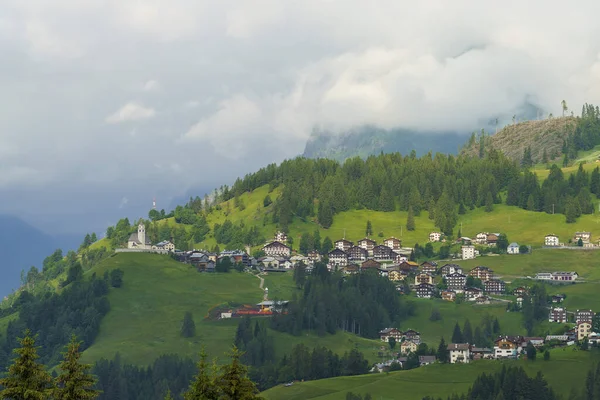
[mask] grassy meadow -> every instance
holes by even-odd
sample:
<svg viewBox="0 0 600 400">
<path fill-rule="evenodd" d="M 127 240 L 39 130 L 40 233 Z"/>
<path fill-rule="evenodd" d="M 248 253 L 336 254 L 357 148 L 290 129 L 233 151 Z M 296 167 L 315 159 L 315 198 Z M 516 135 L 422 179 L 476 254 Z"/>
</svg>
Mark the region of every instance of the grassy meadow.
<svg viewBox="0 0 600 400">
<path fill-rule="evenodd" d="M 549 383 L 558 393 L 566 398 L 574 386 L 579 390 L 584 382 L 588 370 L 600 360 L 600 355 L 596 352 L 585 352 L 568 348 L 551 350 L 551 361 L 538 360 L 533 362 L 523 361 L 506 361 L 486 360 L 464 365 L 436 364 L 408 371 L 333 378 L 315 381 L 299 382 L 290 387 L 280 385 L 262 393 L 267 400 L 304 400 L 308 399 L 331 400 L 344 400 L 347 392 L 363 394 L 370 393 L 374 399 L 383 400 L 401 399 L 405 400 L 420 400 L 426 395 L 444 398 L 453 393 L 465 393 L 478 375 L 484 372 L 491 373 L 502 368 L 502 365 L 521 365 L 529 375 L 535 375 L 539 370 L 543 373 Z"/>
</svg>

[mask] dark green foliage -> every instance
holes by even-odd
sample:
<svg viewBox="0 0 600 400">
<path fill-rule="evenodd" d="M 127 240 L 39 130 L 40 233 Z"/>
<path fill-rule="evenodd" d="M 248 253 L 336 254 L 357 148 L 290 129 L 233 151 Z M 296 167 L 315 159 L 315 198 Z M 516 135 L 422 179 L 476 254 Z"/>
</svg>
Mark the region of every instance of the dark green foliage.
<svg viewBox="0 0 600 400">
<path fill-rule="evenodd" d="M 519 254 L 525 254 L 529 253 L 529 247 L 526 245 L 520 245 L 519 248 Z"/>
<path fill-rule="evenodd" d="M 81 343 L 77 341 L 75 336 L 72 336 L 70 343 L 66 347 L 63 360 L 58 366 L 61 372 L 56 379 L 56 388 L 53 396 L 55 400 L 79 400 L 96 399 L 100 393 L 94 387 L 97 379 L 87 372 L 91 369 L 91 365 L 81 364 L 80 361 L 81 354 L 79 350 Z"/>
<path fill-rule="evenodd" d="M 452 343 L 463 343 L 463 335 L 459 325 L 458 326 L 458 321 L 455 325 L 453 332 L 452 339 Z"/>
<path fill-rule="evenodd" d="M 230 257 L 222 257 L 217 260 L 217 262 L 215 266 L 215 271 L 217 272 L 224 273 L 228 273 L 234 267 Z"/>
<path fill-rule="evenodd" d="M 360 274 L 345 277 L 340 273 L 328 271 L 325 264 L 317 262 L 311 276 L 306 279 L 302 296 L 299 300 L 291 302 L 287 314 L 273 316 L 271 324 L 272 328 L 299 336 L 306 329 L 313 331 L 320 335 L 328 333 L 333 334 L 339 329 L 351 332 L 365 337 L 372 338 L 378 337 L 378 333 L 382 326 L 391 326 L 412 314 L 412 304 L 408 304 L 398 295 L 394 284 L 374 271 L 370 270 Z"/>
<path fill-rule="evenodd" d="M 215 238 L 218 243 L 225 244 L 228 249 L 233 250 L 242 248 L 246 245 L 252 246 L 256 246 L 264 243 L 265 239 L 263 235 L 259 232 L 258 228 L 254 225 L 247 227 L 241 222 L 237 225 L 233 224 L 230 220 L 225 220 L 223 224 L 215 224 L 213 228 Z"/>
<path fill-rule="evenodd" d="M 368 237 L 372 235 L 373 233 L 372 225 L 370 220 L 368 220 L 366 224 L 365 236 L 366 235 Z"/>
<path fill-rule="evenodd" d="M 535 347 L 529 342 L 526 347 L 526 351 L 527 359 L 531 361 L 535 361 L 537 355 L 537 351 Z"/>
<path fill-rule="evenodd" d="M 302 288 L 303 287 L 306 280 L 306 268 L 303 262 L 300 262 L 294 269 L 293 275 L 293 279 L 295 283 L 298 288 Z M 239 345 L 237 346 L 241 348 Z"/>
<path fill-rule="evenodd" d="M 429 319 L 429 320 L 434 322 L 442 319 L 442 316 L 439 310 L 437 309 L 432 309 Z"/>
<path fill-rule="evenodd" d="M 48 399 L 52 389 L 52 380 L 49 374 L 45 370 L 43 365 L 38 363 L 38 356 L 37 352 L 36 341 L 30 330 L 25 330 L 23 338 L 17 339 L 20 346 L 14 350 L 16 357 L 8 370 L 7 375 L 0 380 L 0 386 L 2 389 L 0 392 L 0 398 L 16 400 L 43 400 Z"/>
<path fill-rule="evenodd" d="M 9 323 L 5 336 L 6 340 L 1 344 L 4 354 L 9 354 L 12 349 L 17 347 L 19 343 L 17 339 L 25 329 L 29 329 L 38 335 L 40 361 L 49 365 L 57 365 L 61 357 L 61 352 L 73 333 L 82 340 L 82 349 L 88 348 L 94 341 L 99 331 L 100 323 L 103 317 L 110 309 L 110 305 L 106 296 L 109 290 L 107 280 L 99 279 L 94 275 L 88 280 L 81 280 L 74 282 L 59 293 L 53 294 L 45 294 L 40 297 L 22 294 L 19 302 L 14 306 L 20 311 L 18 319 Z M 7 364 L 0 364 L 0 370 L 4 370 Z M 59 336 L 54 332 L 62 332 Z"/>
<path fill-rule="evenodd" d="M 193 337 L 195 336 L 196 332 L 196 328 L 193 319 L 192 313 L 188 311 L 184 315 L 181 328 L 180 330 L 181 336 L 188 338 Z"/>
<path fill-rule="evenodd" d="M 120 288 L 122 285 L 123 281 L 124 271 L 120 269 L 115 269 L 110 271 L 110 282 L 112 287 L 116 288 Z"/>
<path fill-rule="evenodd" d="M 333 244 L 330 238 L 327 235 L 323 241 L 321 248 L 321 252 L 324 254 L 326 254 L 330 252 L 333 248 Z"/>
<path fill-rule="evenodd" d="M 466 343 L 473 344 L 473 333 L 469 319 L 466 319 L 464 325 L 463 324 L 462 336 L 463 342 Z"/>
<path fill-rule="evenodd" d="M 484 287 L 483 282 L 479 279 L 475 277 L 469 275 L 468 277 L 467 275 L 466 286 L 467 287 L 482 288 Z"/>
<path fill-rule="evenodd" d="M 272 200 L 270 196 L 267 194 L 264 199 L 263 202 L 263 206 L 266 207 L 267 207 L 272 204 Z"/>
<path fill-rule="evenodd" d="M 174 211 L 174 217 L 176 222 L 181 224 L 192 225 L 196 222 L 196 215 L 193 210 L 187 207 L 177 206 Z"/>
<path fill-rule="evenodd" d="M 492 195 L 489 191 L 486 196 L 485 207 L 485 212 L 492 212 L 494 203 Z"/>
<path fill-rule="evenodd" d="M 443 337 L 442 337 L 439 344 L 436 354 L 437 360 L 442 363 L 447 363 L 449 360 L 449 356 L 447 348 L 447 345 Z"/>
<path fill-rule="evenodd" d="M 499 236 L 496 244 L 496 248 L 501 252 L 506 252 L 507 249 L 509 245 L 509 241 L 506 235 L 507 234 L 500 234 Z"/>
<path fill-rule="evenodd" d="M 528 335 L 532 334 L 537 323 L 541 322 L 547 318 L 547 302 L 548 302 L 546 289 L 543 284 L 535 284 L 530 290 L 530 295 L 524 297 L 522 310 L 524 326 L 526 328 Z"/>
<path fill-rule="evenodd" d="M 81 265 L 78 261 L 75 264 L 70 267 L 69 268 L 67 272 L 67 276 L 66 280 L 61 283 L 61 286 L 64 287 L 73 282 L 80 280 L 83 276 L 83 270 Z"/>
<path fill-rule="evenodd" d="M 394 337 L 390 337 L 388 343 L 391 350 L 394 350 L 396 346 L 396 339 Z"/>
<path fill-rule="evenodd" d="M 521 161 L 521 167 L 525 168 L 529 168 L 533 166 L 533 161 L 531 151 L 531 146 L 530 148 L 529 146 L 524 149 L 524 153 L 522 158 Z"/>
<path fill-rule="evenodd" d="M 191 234 L 192 239 L 195 243 L 199 243 L 203 241 L 208 233 L 210 232 L 210 228 L 204 216 L 200 215 L 196 220 L 192 227 Z"/>
<path fill-rule="evenodd" d="M 412 206 L 410 206 L 408 212 L 406 227 L 408 231 L 414 231 L 416 227 L 415 224 L 414 216 Z"/>
</svg>

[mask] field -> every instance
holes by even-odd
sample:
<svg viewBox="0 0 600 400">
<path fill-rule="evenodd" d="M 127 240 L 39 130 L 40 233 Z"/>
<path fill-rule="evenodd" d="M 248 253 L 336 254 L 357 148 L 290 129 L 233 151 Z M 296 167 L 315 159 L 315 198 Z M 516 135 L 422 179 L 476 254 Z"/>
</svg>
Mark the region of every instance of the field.
<svg viewBox="0 0 600 400">
<path fill-rule="evenodd" d="M 262 393 L 267 400 L 302 400 L 307 399 L 330 400 L 343 400 L 349 391 L 359 394 L 370 393 L 374 399 L 389 400 L 401 398 L 405 400 L 420 400 L 426 395 L 444 398 L 453 393 L 465 393 L 479 374 L 500 370 L 503 364 L 523 366 L 529 375 L 534 375 L 538 370 L 542 372 L 551 386 L 566 398 L 573 387 L 583 384 L 587 372 L 600 358 L 597 353 L 579 351 L 570 348 L 566 349 L 556 349 L 551 352 L 551 361 L 538 360 L 534 362 L 520 361 L 480 361 L 465 365 L 435 364 L 413 370 L 351 377 L 343 377 L 297 383 L 290 387 L 278 386 Z"/>
</svg>

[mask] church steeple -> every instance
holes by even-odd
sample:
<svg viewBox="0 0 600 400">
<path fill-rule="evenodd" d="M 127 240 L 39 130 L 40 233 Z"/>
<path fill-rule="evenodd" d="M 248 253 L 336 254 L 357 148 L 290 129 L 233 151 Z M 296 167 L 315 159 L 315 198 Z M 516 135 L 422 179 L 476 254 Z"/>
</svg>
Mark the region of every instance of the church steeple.
<svg viewBox="0 0 600 400">
<path fill-rule="evenodd" d="M 144 223 L 142 222 L 140 222 L 138 226 L 138 239 L 141 244 L 141 248 L 145 248 L 146 244 L 145 227 Z"/>
</svg>

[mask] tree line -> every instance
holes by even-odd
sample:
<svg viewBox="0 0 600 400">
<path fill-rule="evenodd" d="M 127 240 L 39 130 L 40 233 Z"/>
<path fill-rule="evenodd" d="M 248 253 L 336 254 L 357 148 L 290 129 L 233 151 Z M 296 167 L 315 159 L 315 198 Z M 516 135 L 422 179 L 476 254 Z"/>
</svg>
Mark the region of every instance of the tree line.
<svg viewBox="0 0 600 400">
<path fill-rule="evenodd" d="M 395 326 L 414 312 L 414 305 L 398 296 L 395 285 L 387 279 L 379 276 L 378 271 L 368 270 L 363 273 L 345 277 L 341 272 L 330 272 L 324 263 L 316 262 L 311 275 L 303 277 L 302 293 L 298 299 L 295 292 L 286 314 L 275 314 L 271 320 L 271 328 L 299 336 L 303 330 L 315 331 L 318 335 L 333 334 L 339 329 L 369 338 L 376 338 L 380 329 L 387 326 Z"/>
</svg>

